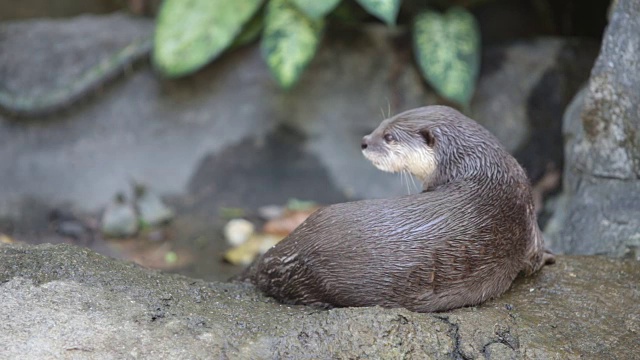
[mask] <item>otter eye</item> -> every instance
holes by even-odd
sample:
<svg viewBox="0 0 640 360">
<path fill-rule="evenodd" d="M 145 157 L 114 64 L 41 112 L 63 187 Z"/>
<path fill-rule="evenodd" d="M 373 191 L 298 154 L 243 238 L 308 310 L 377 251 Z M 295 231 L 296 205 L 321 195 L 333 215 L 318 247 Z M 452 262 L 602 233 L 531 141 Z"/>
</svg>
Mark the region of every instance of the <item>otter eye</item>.
<svg viewBox="0 0 640 360">
<path fill-rule="evenodd" d="M 386 143 L 390 143 L 396 140 L 394 136 L 391 134 L 388 133 L 383 136 L 383 137 Z"/>
</svg>

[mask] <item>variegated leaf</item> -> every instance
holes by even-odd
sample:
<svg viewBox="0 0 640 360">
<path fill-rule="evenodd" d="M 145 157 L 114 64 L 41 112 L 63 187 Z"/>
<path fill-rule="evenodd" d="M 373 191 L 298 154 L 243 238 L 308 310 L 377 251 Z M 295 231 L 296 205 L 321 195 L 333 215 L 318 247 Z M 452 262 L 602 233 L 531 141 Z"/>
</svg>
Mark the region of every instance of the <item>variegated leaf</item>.
<svg viewBox="0 0 640 360">
<path fill-rule="evenodd" d="M 303 70 L 316 53 L 324 23 L 321 19 L 315 20 L 307 16 L 293 5 L 289 0 L 270 0 L 266 10 L 265 25 L 261 46 L 263 56 L 276 79 L 283 88 L 289 88 L 297 82 Z"/>
<path fill-rule="evenodd" d="M 431 11 L 427 11 L 418 15 L 415 21 L 413 32 L 414 50 L 416 59 L 425 78 L 439 94 L 463 106 L 467 106 L 473 94 L 478 73 L 480 60 L 480 42 L 479 29 L 476 21 L 472 14 L 461 8 L 453 8 L 443 14 Z"/>
</svg>

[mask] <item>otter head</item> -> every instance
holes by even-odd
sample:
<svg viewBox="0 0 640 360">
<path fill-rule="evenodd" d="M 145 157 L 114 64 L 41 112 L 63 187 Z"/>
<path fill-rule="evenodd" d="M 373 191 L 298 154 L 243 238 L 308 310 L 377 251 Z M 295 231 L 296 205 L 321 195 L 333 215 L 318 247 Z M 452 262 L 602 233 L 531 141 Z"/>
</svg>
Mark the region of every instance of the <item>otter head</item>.
<svg viewBox="0 0 640 360">
<path fill-rule="evenodd" d="M 364 156 L 380 170 L 388 172 L 408 172 L 422 180 L 424 189 L 465 176 L 473 176 L 482 173 L 489 174 L 496 163 L 494 160 L 501 158 L 498 154 L 502 149 L 497 140 L 487 131 L 475 122 L 453 109 L 445 106 L 428 106 L 405 112 L 383 121 L 371 134 L 364 136 L 361 146 Z"/>
<path fill-rule="evenodd" d="M 406 171 L 426 182 L 432 177 L 437 167 L 437 159 L 435 149 L 436 138 L 429 127 L 423 122 L 410 121 L 402 114 L 384 121 L 371 134 L 364 136 L 361 146 L 364 156 L 378 168 L 383 171 L 395 173 Z"/>
</svg>

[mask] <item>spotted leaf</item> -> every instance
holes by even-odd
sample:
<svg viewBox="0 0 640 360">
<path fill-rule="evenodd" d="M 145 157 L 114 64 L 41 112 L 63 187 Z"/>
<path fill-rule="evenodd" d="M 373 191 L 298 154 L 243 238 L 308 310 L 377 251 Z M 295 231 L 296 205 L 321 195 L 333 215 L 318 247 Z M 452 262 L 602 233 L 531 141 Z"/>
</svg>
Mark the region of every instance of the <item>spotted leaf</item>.
<svg viewBox="0 0 640 360">
<path fill-rule="evenodd" d="M 480 61 L 480 39 L 478 25 L 472 14 L 461 8 L 452 8 L 444 14 L 431 11 L 427 11 L 417 16 L 413 30 L 413 39 L 415 56 L 423 75 L 440 95 L 463 106 L 467 106 L 474 92 Z"/>
<path fill-rule="evenodd" d="M 313 57 L 317 49 L 324 24 L 322 19 L 315 20 L 307 16 L 293 5 L 289 0 L 271 0 L 266 8 L 265 24 L 261 47 L 263 56 L 276 79 L 283 88 L 289 88 L 297 82 L 302 72 Z"/>
</svg>

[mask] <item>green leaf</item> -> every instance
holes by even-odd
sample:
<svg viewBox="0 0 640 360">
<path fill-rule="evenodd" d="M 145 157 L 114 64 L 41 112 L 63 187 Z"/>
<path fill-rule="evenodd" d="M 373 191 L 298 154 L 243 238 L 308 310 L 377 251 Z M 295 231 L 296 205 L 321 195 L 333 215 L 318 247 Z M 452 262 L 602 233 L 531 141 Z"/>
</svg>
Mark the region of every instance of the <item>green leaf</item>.
<svg viewBox="0 0 640 360">
<path fill-rule="evenodd" d="M 287 209 L 294 211 L 304 211 L 308 210 L 317 206 L 317 203 L 313 201 L 309 200 L 302 200 L 294 198 L 290 198 L 287 202 L 287 206 L 286 204 Z"/>
<path fill-rule="evenodd" d="M 219 209 L 219 213 L 222 218 L 227 219 L 232 219 L 237 218 L 244 217 L 246 214 L 245 210 L 241 208 L 225 207 L 220 207 Z"/>
<path fill-rule="evenodd" d="M 165 253 L 165 255 L 164 259 L 167 264 L 175 264 L 178 260 L 178 254 L 173 251 L 169 251 Z"/>
<path fill-rule="evenodd" d="M 334 9 L 338 4 L 342 0 L 292 0 L 293 3 L 308 16 L 313 18 L 318 19 L 323 17 Z"/>
<path fill-rule="evenodd" d="M 356 0 L 366 11 L 387 23 L 389 25 L 395 24 L 396 19 L 400 6 L 401 0 Z"/>
<path fill-rule="evenodd" d="M 257 39 L 261 33 L 263 29 L 264 25 L 264 16 L 259 11 L 253 18 L 246 23 L 240 33 L 235 39 L 230 47 L 231 48 L 236 48 L 250 43 Z"/>
<path fill-rule="evenodd" d="M 240 32 L 243 26 L 259 8 L 263 0 L 164 0 L 158 15 L 153 56 L 154 63 L 160 72 L 167 76 L 174 77 L 192 73 L 211 61 L 223 52 Z"/>
<path fill-rule="evenodd" d="M 308 17 L 287 0 L 271 0 L 267 6 L 264 31 L 261 44 L 262 54 L 275 78 L 284 89 L 289 88 L 296 83 L 305 67 L 315 55 L 324 23 L 322 19 L 315 20 Z"/>
<path fill-rule="evenodd" d="M 429 11 L 422 13 L 416 17 L 413 33 L 414 52 L 421 71 L 426 79 L 440 95 L 463 106 L 467 106 L 473 94 L 478 73 L 480 60 L 480 42 L 479 29 L 476 21 L 472 14 L 461 8 L 452 8 L 444 14 Z"/>
</svg>

